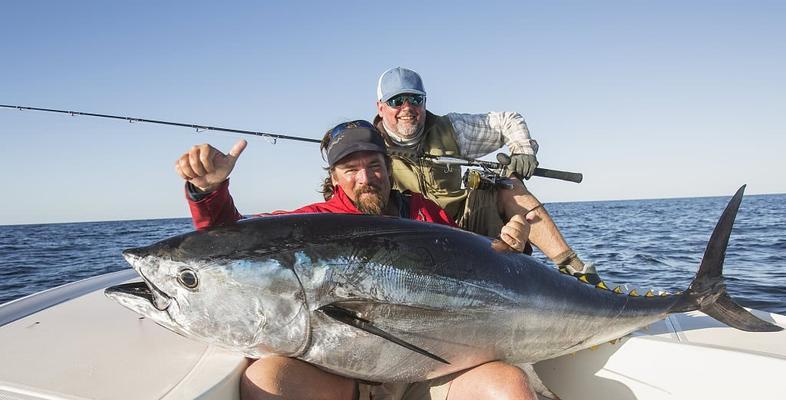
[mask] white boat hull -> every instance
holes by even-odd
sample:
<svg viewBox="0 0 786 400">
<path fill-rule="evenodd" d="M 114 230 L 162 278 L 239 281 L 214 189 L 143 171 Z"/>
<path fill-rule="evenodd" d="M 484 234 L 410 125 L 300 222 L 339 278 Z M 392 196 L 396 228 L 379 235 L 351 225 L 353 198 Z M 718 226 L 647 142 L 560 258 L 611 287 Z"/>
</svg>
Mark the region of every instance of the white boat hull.
<svg viewBox="0 0 786 400">
<path fill-rule="evenodd" d="M 544 384 L 563 400 L 578 399 L 722 399 L 745 398 L 786 399 L 786 385 L 783 380 L 786 376 L 786 331 L 770 333 L 751 333 L 730 328 L 699 311 L 681 314 L 676 314 L 618 341 L 536 364 L 535 369 Z M 786 316 L 752 310 L 757 317 L 786 327 Z"/>
</svg>

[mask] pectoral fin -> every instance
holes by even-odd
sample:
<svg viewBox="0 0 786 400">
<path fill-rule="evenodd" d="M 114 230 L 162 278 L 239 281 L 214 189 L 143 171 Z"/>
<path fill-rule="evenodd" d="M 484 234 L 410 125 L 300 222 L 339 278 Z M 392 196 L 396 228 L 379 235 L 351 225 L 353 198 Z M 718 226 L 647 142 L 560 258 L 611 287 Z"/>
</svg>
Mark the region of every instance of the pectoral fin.
<svg viewBox="0 0 786 400">
<path fill-rule="evenodd" d="M 371 322 L 356 315 L 353 311 L 332 304 L 328 304 L 318 309 L 323 314 L 338 321 L 352 326 L 387 340 L 432 359 L 446 364 L 450 364 L 448 361 L 425 350 L 392 335 L 374 326 Z"/>
</svg>

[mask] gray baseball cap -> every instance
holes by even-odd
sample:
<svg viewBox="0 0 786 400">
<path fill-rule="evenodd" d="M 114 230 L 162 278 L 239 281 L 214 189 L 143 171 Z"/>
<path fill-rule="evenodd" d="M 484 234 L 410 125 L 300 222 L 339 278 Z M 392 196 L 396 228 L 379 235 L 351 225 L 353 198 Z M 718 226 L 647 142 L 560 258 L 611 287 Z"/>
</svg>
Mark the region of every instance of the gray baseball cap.
<svg viewBox="0 0 786 400">
<path fill-rule="evenodd" d="M 379 78 L 377 90 L 377 96 L 379 101 L 386 101 L 400 94 L 406 93 L 419 94 L 425 96 L 426 94 L 421 77 L 415 71 L 400 67 L 395 67 L 384 72 Z"/>
</svg>

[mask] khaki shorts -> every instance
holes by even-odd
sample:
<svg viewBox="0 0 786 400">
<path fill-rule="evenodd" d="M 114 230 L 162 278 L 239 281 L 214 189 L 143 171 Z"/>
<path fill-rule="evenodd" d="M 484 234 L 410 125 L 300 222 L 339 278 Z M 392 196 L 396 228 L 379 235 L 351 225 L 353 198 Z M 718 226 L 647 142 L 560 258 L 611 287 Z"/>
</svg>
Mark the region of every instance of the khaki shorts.
<svg viewBox="0 0 786 400">
<path fill-rule="evenodd" d="M 359 384 L 359 400 L 446 400 L 448 395 L 451 383 L 456 377 L 464 371 L 461 371 L 427 381 L 411 383 L 386 383 L 377 385 L 363 384 Z"/>
<path fill-rule="evenodd" d="M 459 216 L 457 223 L 461 229 L 467 230 L 482 235 L 489 237 L 498 237 L 502 228 L 505 224 L 499 212 L 497 195 L 498 193 L 497 189 L 487 190 L 478 190 L 468 189 L 468 194 L 465 203 L 463 214 Z"/>
</svg>

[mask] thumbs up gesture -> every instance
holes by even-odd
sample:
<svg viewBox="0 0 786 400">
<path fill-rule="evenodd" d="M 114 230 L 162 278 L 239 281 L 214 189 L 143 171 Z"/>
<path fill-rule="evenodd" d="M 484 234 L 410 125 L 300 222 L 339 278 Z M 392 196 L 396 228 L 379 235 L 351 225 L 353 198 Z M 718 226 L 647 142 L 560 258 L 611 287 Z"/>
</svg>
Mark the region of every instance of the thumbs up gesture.
<svg viewBox="0 0 786 400">
<path fill-rule="evenodd" d="M 247 141 L 240 139 L 232 148 L 227 155 L 223 153 L 209 144 L 202 144 L 194 146 L 187 152 L 182 155 L 176 162 L 175 167 L 176 172 L 185 180 L 201 191 L 206 192 L 213 192 L 222 182 L 228 178 L 236 163 L 240 155 L 247 145 Z"/>
</svg>

